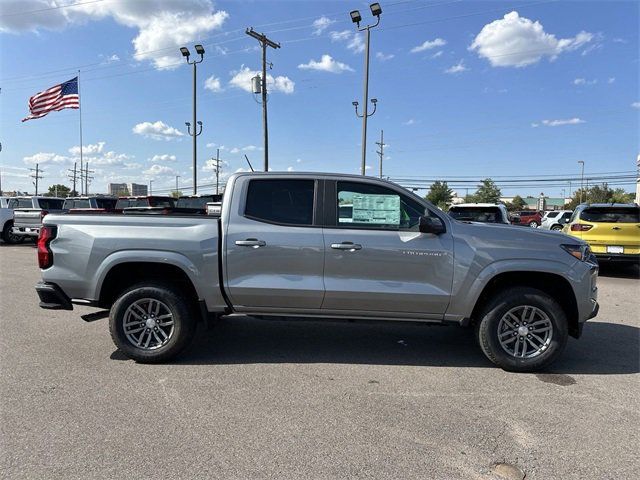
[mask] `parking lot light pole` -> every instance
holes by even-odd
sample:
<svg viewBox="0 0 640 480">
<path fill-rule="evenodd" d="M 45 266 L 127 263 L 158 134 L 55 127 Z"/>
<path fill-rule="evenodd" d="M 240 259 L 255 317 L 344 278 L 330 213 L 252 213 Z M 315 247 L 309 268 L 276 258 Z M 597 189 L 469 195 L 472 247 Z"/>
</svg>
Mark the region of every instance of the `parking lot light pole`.
<svg viewBox="0 0 640 480">
<path fill-rule="evenodd" d="M 188 64 L 193 65 L 193 123 L 194 131 L 191 133 L 191 125 L 189 122 L 185 122 L 189 135 L 193 137 L 193 195 L 197 194 L 197 138 L 202 132 L 202 122 L 197 120 L 197 113 L 196 90 L 197 86 L 196 82 L 197 70 L 197 64 L 203 62 L 203 56 L 205 51 L 202 45 L 199 44 L 194 46 L 196 53 L 200 56 L 199 60 L 189 60 L 190 56 L 189 50 L 185 47 L 180 47 L 180 52 L 186 60 Z M 196 125 L 200 127 L 198 132 Z"/>
<path fill-rule="evenodd" d="M 361 174 L 365 176 L 366 164 L 366 155 L 367 123 L 368 117 L 374 115 L 376 108 L 376 99 L 371 100 L 374 106 L 374 110 L 370 115 L 368 112 L 368 105 L 369 101 L 368 97 L 370 42 L 370 29 L 379 25 L 382 11 L 381 7 L 379 3 L 371 3 L 370 8 L 372 15 L 376 17 L 376 23 L 372 25 L 368 25 L 364 27 L 359 26 L 362 19 L 360 12 L 357 10 L 350 11 L 350 16 L 353 23 L 356 23 L 358 31 L 366 31 L 366 37 L 364 75 L 363 113 L 359 115 L 357 109 L 358 105 L 357 101 L 352 103 L 356 108 L 356 115 L 362 119 L 362 143 L 361 166 Z"/>
<path fill-rule="evenodd" d="M 581 178 L 580 197 L 580 203 L 584 202 L 583 201 L 584 187 L 584 166 L 585 162 L 581 160 L 582 161 L 578 161 L 579 164 L 581 164 Z"/>
</svg>

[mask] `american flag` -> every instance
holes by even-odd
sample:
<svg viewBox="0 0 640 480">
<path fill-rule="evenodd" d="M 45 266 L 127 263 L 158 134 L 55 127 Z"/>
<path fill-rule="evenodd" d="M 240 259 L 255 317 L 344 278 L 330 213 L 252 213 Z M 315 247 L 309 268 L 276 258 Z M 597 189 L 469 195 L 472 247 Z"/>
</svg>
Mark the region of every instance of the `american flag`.
<svg viewBox="0 0 640 480">
<path fill-rule="evenodd" d="M 30 115 L 23 119 L 22 122 L 32 119 L 43 117 L 52 111 L 59 111 L 66 108 L 79 109 L 78 76 L 63 83 L 50 88 L 33 96 L 29 100 L 29 105 Z"/>
</svg>

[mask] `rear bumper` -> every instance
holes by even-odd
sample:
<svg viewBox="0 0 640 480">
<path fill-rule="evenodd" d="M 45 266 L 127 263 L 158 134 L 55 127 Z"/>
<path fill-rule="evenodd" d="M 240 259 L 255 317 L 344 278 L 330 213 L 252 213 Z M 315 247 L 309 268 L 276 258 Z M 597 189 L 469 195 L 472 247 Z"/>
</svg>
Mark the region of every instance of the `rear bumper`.
<svg viewBox="0 0 640 480">
<path fill-rule="evenodd" d="M 598 253 L 594 253 L 599 262 L 621 262 L 636 263 L 640 263 L 640 254 L 620 254 Z"/>
<path fill-rule="evenodd" d="M 70 299 L 62 290 L 59 286 L 53 283 L 40 282 L 36 284 L 35 288 L 40 300 L 39 306 L 44 309 L 61 310 L 74 310 Z"/>
<path fill-rule="evenodd" d="M 15 235 L 24 236 L 29 236 L 38 237 L 41 225 L 26 226 L 21 225 L 15 226 L 14 224 L 12 231 Z"/>
</svg>

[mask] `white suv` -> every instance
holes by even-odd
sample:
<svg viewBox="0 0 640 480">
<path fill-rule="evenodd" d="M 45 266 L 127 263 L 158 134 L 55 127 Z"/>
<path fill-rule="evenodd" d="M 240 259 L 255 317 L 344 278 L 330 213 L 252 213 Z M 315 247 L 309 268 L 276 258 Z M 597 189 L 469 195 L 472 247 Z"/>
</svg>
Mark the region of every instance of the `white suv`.
<svg viewBox="0 0 640 480">
<path fill-rule="evenodd" d="M 574 211 L 568 210 L 557 210 L 555 211 L 550 211 L 546 212 L 542 220 L 540 228 L 549 230 L 560 231 L 571 217 L 573 212 Z"/>
</svg>

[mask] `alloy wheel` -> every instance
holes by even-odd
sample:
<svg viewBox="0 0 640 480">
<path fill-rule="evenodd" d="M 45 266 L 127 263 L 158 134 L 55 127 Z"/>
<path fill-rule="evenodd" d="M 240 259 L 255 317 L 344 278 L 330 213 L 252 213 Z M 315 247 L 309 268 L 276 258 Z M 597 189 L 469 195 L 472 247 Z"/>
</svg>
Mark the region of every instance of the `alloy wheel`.
<svg viewBox="0 0 640 480">
<path fill-rule="evenodd" d="M 499 342 L 504 351 L 515 358 L 533 358 L 542 354 L 549 348 L 553 335 L 553 325 L 548 315 L 539 308 L 528 305 L 513 307 L 504 314 L 499 323 L 497 332 Z"/>
<path fill-rule="evenodd" d="M 123 317 L 123 330 L 128 341 L 136 347 L 145 350 L 155 350 L 165 345 L 172 338 L 174 331 L 174 323 L 173 314 L 167 305 L 156 299 L 148 298 L 144 298 L 136 301 L 127 308 Z"/>
</svg>

